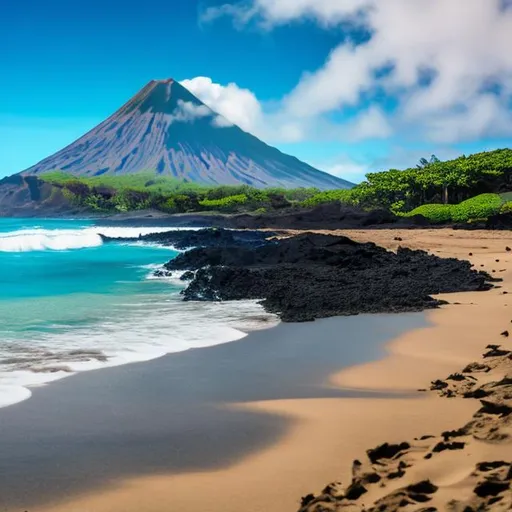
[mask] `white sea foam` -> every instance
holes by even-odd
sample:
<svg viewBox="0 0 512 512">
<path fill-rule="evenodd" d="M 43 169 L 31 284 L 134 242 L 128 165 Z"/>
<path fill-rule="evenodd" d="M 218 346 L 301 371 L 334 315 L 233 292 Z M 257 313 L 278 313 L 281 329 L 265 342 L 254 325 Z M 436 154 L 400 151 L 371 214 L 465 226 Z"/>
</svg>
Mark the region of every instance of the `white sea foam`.
<svg viewBox="0 0 512 512">
<path fill-rule="evenodd" d="M 154 359 L 170 353 L 213 346 L 241 339 L 250 331 L 269 327 L 278 323 L 277 317 L 264 312 L 263 308 L 254 301 L 242 301 L 219 303 L 200 303 L 182 302 L 177 294 L 159 296 L 145 295 L 131 298 L 128 304 L 120 304 L 109 318 L 86 326 L 72 327 L 51 333 L 38 333 L 37 339 L 18 343 L 14 340 L 6 344 L 0 344 L 0 408 L 30 398 L 30 389 L 65 377 L 80 372 Z"/>
<path fill-rule="evenodd" d="M 277 318 L 264 312 L 263 308 L 254 301 L 215 303 L 194 303 L 181 301 L 176 288 L 185 285 L 180 279 L 181 271 L 166 278 L 176 293 L 141 293 L 119 297 L 119 302 L 96 316 L 87 308 L 87 318 L 77 323 L 65 321 L 39 326 L 40 318 L 34 319 L 34 328 L 21 338 L 5 325 L 0 346 L 0 407 L 23 401 L 31 396 L 31 389 L 79 372 L 155 359 L 169 353 L 213 346 L 243 338 L 249 331 L 269 327 L 277 323 Z M 0 252 L 61 251 L 99 246 L 103 243 L 100 234 L 112 237 L 137 237 L 145 234 L 173 230 L 168 227 L 137 228 L 88 226 L 81 229 L 46 229 L 34 227 L 7 233 L 0 233 Z M 74 295 L 74 304 L 88 304 L 92 297 L 84 295 Z M 154 272 L 161 265 L 147 265 L 148 279 L 152 279 Z"/>
<path fill-rule="evenodd" d="M 94 226 L 81 229 L 57 229 L 53 230 L 43 229 L 26 229 L 5 233 L 0 233 L 0 252 L 58 251 L 86 248 L 101 246 L 103 242 L 100 234 L 115 238 L 133 238 L 148 234 L 176 230 L 181 228 L 159 227 L 143 227 L 139 228 L 125 227 L 104 227 Z"/>
<path fill-rule="evenodd" d="M 159 281 L 166 281 L 176 286 L 180 287 L 184 287 L 186 283 L 180 279 L 187 271 L 166 271 L 164 265 L 160 264 L 151 264 L 143 266 L 143 268 L 148 269 L 149 273 L 147 274 L 146 279 L 152 281 L 152 280 Z M 160 271 L 160 270 L 165 271 L 164 275 L 158 275 L 154 272 Z"/>
</svg>

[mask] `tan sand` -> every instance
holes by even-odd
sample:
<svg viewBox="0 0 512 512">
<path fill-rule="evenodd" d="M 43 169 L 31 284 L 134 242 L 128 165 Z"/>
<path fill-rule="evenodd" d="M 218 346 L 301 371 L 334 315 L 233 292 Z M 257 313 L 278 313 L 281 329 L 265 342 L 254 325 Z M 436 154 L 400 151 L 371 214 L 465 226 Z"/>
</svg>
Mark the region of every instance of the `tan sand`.
<svg viewBox="0 0 512 512">
<path fill-rule="evenodd" d="M 364 457 L 365 450 L 384 442 L 401 442 L 425 434 L 435 434 L 465 425 L 478 407 L 478 401 L 440 398 L 430 393 L 416 393 L 417 388 L 427 388 L 432 379 L 443 378 L 479 358 L 488 343 L 511 345 L 500 337 L 501 332 L 511 326 L 512 315 L 507 307 L 512 301 L 512 253 L 506 253 L 505 246 L 512 246 L 512 233 L 444 230 L 392 230 L 336 232 L 361 241 L 372 241 L 394 250 L 399 245 L 428 250 L 441 256 L 467 259 L 504 279 L 503 288 L 489 291 L 453 294 L 443 298 L 453 303 L 428 314 L 433 326 L 409 333 L 389 344 L 389 355 L 383 360 L 347 369 L 331 378 L 332 386 L 412 392 L 411 398 L 292 400 L 255 403 L 243 407 L 285 415 L 293 419 L 289 433 L 280 442 L 226 469 L 209 472 L 136 478 L 114 484 L 85 495 L 71 497 L 66 501 L 37 509 L 42 512 L 154 512 L 168 511 L 193 512 L 281 512 L 298 510 L 301 495 L 319 490 L 331 481 L 350 482 L 352 459 Z M 512 446 L 472 442 L 466 450 L 444 454 L 443 459 L 421 460 L 397 483 L 397 487 L 424 478 L 433 478 L 442 487 L 435 499 L 458 497 L 470 491 L 466 481 L 475 463 L 482 460 L 512 460 Z M 510 287 L 511 296 L 502 294 Z M 394 237 L 402 237 L 402 242 L 395 241 Z"/>
</svg>

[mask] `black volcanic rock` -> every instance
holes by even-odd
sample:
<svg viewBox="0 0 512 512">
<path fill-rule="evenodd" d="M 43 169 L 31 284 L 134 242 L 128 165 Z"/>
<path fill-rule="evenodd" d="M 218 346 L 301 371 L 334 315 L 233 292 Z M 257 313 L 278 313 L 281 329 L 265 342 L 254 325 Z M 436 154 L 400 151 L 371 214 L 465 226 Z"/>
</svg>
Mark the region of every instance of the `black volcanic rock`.
<svg viewBox="0 0 512 512">
<path fill-rule="evenodd" d="M 477 496 L 481 497 L 496 496 L 506 491 L 510 488 L 510 482 L 493 481 L 487 480 L 480 483 L 475 487 L 474 492 Z"/>
<path fill-rule="evenodd" d="M 410 444 L 406 442 L 403 442 L 399 444 L 391 444 L 385 443 L 379 446 L 374 449 L 367 450 L 368 457 L 373 464 L 377 463 L 381 459 L 390 459 L 402 452 L 410 449 L 411 448 Z"/>
<path fill-rule="evenodd" d="M 277 240 L 272 240 L 256 248 L 251 247 L 230 245 L 211 248 L 197 248 L 180 255 L 167 265 L 170 270 L 195 269 L 208 265 L 236 266 L 240 267 L 251 266 L 272 266 L 280 264 L 334 266 L 358 269 L 369 267 L 383 259 L 389 259 L 391 253 L 370 243 L 366 244 L 357 243 L 346 237 L 307 233 L 308 234 Z"/>
<path fill-rule="evenodd" d="M 159 245 L 173 247 L 180 250 L 201 247 L 233 247 L 242 246 L 246 248 L 256 247 L 266 243 L 267 238 L 274 236 L 276 234 L 271 232 L 251 231 L 243 231 L 209 228 L 210 229 L 192 230 L 173 230 L 164 232 L 152 233 L 133 238 L 133 237 L 114 238 L 99 234 L 105 243 L 119 242 L 139 242 L 154 243 Z"/>
<path fill-rule="evenodd" d="M 321 189 L 350 188 L 353 184 L 316 169 L 294 157 L 284 154 L 234 125 L 208 107 L 178 82 L 169 79 L 150 82 L 136 95 L 111 116 L 92 130 L 70 145 L 25 171 L 26 175 L 38 175 L 47 171 L 58 170 L 79 176 L 116 175 L 130 174 L 143 171 L 155 171 L 159 174 L 172 176 L 183 180 L 213 185 L 222 184 L 244 184 L 262 188 L 270 186 L 289 187 L 316 187 Z"/>
<path fill-rule="evenodd" d="M 309 209 L 289 210 L 258 215 L 250 214 L 211 219 L 217 225 L 221 225 L 225 227 L 245 229 L 259 229 L 263 228 L 278 229 L 338 229 L 361 228 L 381 226 L 390 227 L 411 227 L 429 225 L 428 220 L 421 216 L 406 218 L 398 217 L 386 210 L 382 209 L 367 211 L 337 202 L 331 202 Z"/>
<path fill-rule="evenodd" d="M 363 313 L 417 311 L 438 306 L 440 302 L 431 298 L 432 294 L 460 291 L 486 290 L 492 287 L 487 274 L 473 270 L 469 262 L 452 259 L 442 259 L 424 252 L 400 248 L 396 254 L 370 243 L 360 244 L 345 237 L 307 233 L 295 237 L 271 241 L 256 247 L 233 246 L 223 247 L 199 247 L 179 255 L 165 265 L 167 270 L 196 270 L 194 278 L 183 292 L 185 300 L 217 301 L 224 300 L 259 299 L 268 311 L 279 314 L 284 321 L 308 321 L 316 318 Z"/>
<path fill-rule="evenodd" d="M 421 216 L 407 218 L 399 217 L 386 210 L 379 209 L 371 211 L 367 211 L 357 207 L 345 205 L 339 202 L 333 202 L 320 205 L 313 208 L 300 208 L 296 207 L 273 211 L 263 214 L 238 214 L 232 215 L 192 213 L 163 216 L 157 212 L 150 213 L 155 217 L 140 216 L 134 212 L 109 217 L 102 221 L 105 225 L 148 226 L 146 225 L 161 226 L 163 221 L 166 225 L 176 227 L 220 227 L 234 229 L 312 229 L 348 229 L 355 228 L 359 229 L 370 228 L 420 228 L 424 226 L 430 226 L 428 220 Z"/>
</svg>

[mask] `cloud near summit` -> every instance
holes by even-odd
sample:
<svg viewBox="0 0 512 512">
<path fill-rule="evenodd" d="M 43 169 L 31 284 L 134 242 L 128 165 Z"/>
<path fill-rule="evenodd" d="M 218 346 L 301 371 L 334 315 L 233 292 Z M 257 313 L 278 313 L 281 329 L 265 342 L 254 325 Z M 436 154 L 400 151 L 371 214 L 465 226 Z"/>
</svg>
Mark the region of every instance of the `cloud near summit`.
<svg viewBox="0 0 512 512">
<path fill-rule="evenodd" d="M 243 89 L 232 83 L 225 86 L 213 82 L 211 78 L 205 77 L 194 77 L 196 78 L 183 80 L 180 83 L 197 97 L 210 108 L 225 118 L 224 122 L 219 119 L 219 127 L 224 123 L 229 124 L 228 121 L 237 125 L 247 131 L 252 131 L 261 120 L 262 113 L 261 106 L 255 95 L 247 89 Z"/>
<path fill-rule="evenodd" d="M 279 101 L 278 110 L 269 114 L 253 93 L 234 84 L 223 86 L 201 77 L 183 83 L 207 104 L 233 122 L 254 133 L 275 140 L 304 140 L 321 134 L 334 140 L 361 140 L 397 137 L 447 144 L 512 135 L 512 4 L 506 0 L 251 0 L 209 8 L 201 13 L 201 23 L 214 23 L 219 17 L 230 17 L 239 31 L 250 25 L 268 31 L 283 25 L 312 21 L 328 30 L 348 31 L 339 46 L 332 48 L 319 68 L 300 77 L 296 86 Z M 361 41 L 351 34 L 351 28 L 370 35 Z M 356 115 L 344 115 L 350 110 Z"/>
</svg>

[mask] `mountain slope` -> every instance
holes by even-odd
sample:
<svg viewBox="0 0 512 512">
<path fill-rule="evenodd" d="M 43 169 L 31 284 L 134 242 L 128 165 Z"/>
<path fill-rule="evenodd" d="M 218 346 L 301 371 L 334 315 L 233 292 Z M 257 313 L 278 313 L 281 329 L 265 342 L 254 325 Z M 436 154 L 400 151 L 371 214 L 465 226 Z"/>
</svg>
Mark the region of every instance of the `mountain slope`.
<svg viewBox="0 0 512 512">
<path fill-rule="evenodd" d="M 172 79 L 150 82 L 132 99 L 106 120 L 72 144 L 23 172 L 23 174 L 39 174 L 53 170 L 60 170 L 81 176 L 91 176 L 105 174 L 126 174 L 151 170 L 185 180 L 207 184 L 246 184 L 258 187 L 278 186 L 287 187 L 350 188 L 352 184 L 316 169 L 293 157 L 285 154 L 247 133 L 210 109 L 180 84 Z"/>
</svg>

